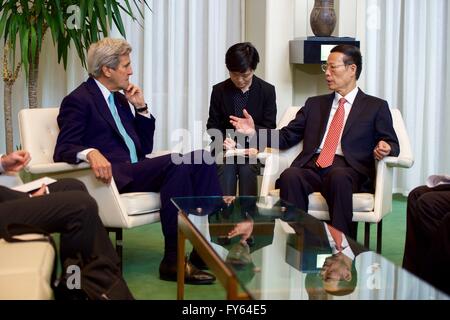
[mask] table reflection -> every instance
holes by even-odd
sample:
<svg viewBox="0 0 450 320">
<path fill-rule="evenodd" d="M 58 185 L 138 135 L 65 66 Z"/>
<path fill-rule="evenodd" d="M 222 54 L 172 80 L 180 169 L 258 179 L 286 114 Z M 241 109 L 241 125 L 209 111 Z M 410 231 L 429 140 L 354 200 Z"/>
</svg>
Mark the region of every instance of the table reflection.
<svg viewBox="0 0 450 320">
<path fill-rule="evenodd" d="M 368 251 L 362 246 L 329 225 L 274 197 L 259 198 L 255 197 L 207 197 L 203 198 L 177 198 L 173 200 L 179 209 L 188 214 L 189 219 L 214 250 L 236 275 L 242 287 L 255 299 L 324 299 L 328 300 L 337 299 L 450 299 L 446 295 L 374 252 Z"/>
</svg>

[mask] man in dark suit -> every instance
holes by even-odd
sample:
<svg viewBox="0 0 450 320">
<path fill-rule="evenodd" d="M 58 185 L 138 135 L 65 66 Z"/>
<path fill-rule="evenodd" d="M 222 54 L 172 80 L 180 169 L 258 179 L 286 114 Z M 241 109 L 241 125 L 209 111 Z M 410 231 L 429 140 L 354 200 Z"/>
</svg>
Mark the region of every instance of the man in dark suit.
<svg viewBox="0 0 450 320">
<path fill-rule="evenodd" d="M 281 198 L 296 205 L 306 212 L 308 208 L 308 195 L 319 190 L 327 201 L 332 225 L 347 235 L 354 237 L 357 229 L 352 224 L 352 193 L 374 191 L 375 159 L 379 160 L 386 156 L 399 154 L 399 143 L 392 124 L 392 119 L 387 102 L 365 94 L 356 85 L 362 69 L 362 57 L 358 48 L 347 45 L 341 45 L 332 49 L 326 64 L 322 65 L 328 86 L 334 92 L 331 94 L 309 98 L 291 122 L 279 131 L 273 132 L 267 137 L 268 145 L 282 149 L 288 149 L 303 140 L 303 150 L 288 169 L 283 172 L 278 182 L 280 188 Z M 245 118 L 230 116 L 230 121 L 238 131 L 248 134 L 255 134 L 255 128 L 253 120 L 249 114 L 244 111 Z M 271 141 L 276 136 L 280 138 Z"/>
<path fill-rule="evenodd" d="M 121 274 L 118 257 L 98 215 L 98 208 L 96 202 L 88 193 L 84 185 L 79 181 L 72 179 L 62 179 L 48 186 L 43 185 L 39 190 L 31 194 L 20 192 L 0 186 L 0 238 L 6 236 L 7 226 L 11 224 L 26 224 L 34 226 L 50 233 L 60 232 L 60 256 L 61 266 L 66 267 L 65 261 L 77 261 L 80 256 L 82 260 L 80 267 L 87 264 L 94 259 L 101 259 L 104 263 L 105 270 L 113 273 L 120 279 L 118 283 L 110 283 L 110 287 L 115 288 L 104 297 L 111 299 L 129 299 L 133 298 Z M 25 151 L 17 151 L 0 157 L 0 172 L 18 172 L 30 161 L 30 154 Z M 78 290 L 71 290 L 66 287 L 66 283 L 62 280 L 55 293 L 55 298 L 80 299 L 85 298 L 84 294 Z M 117 280 L 110 278 L 111 282 Z M 106 279 L 101 279 L 104 284 Z M 80 288 L 83 289 L 83 281 Z"/>
<path fill-rule="evenodd" d="M 236 195 L 238 180 L 239 182 L 239 194 L 257 196 L 257 177 L 260 167 L 255 156 L 246 157 L 240 156 L 223 158 L 222 150 L 233 150 L 239 142 L 241 148 L 250 148 L 244 136 L 236 135 L 232 126 L 229 121 L 229 116 L 243 117 L 243 108 L 252 116 L 257 129 L 274 129 L 276 125 L 276 96 L 274 86 L 255 76 L 254 72 L 259 62 L 259 54 L 255 47 L 249 42 L 235 44 L 228 49 L 225 58 L 226 66 L 229 72 L 230 78 L 214 86 L 211 94 L 209 116 L 207 123 L 207 129 L 213 141 L 212 146 L 217 156 L 218 172 L 222 188 L 225 195 Z M 235 141 L 230 137 L 234 137 Z"/>
<path fill-rule="evenodd" d="M 88 69 L 90 77 L 63 100 L 58 118 L 60 130 L 55 149 L 54 160 L 75 163 L 82 161 L 89 162 L 96 177 L 106 183 L 110 182 L 113 176 L 119 192 L 161 192 L 161 208 L 160 213 L 163 233 L 165 238 L 165 253 L 159 269 L 161 280 L 176 281 L 177 223 L 177 210 L 170 199 L 176 196 L 196 196 L 221 195 L 215 165 L 207 165 L 202 161 L 207 155 L 202 152 L 192 153 L 181 158 L 175 154 L 148 159 L 145 155 L 152 152 L 155 127 L 155 119 L 150 113 L 140 88 L 128 81 L 132 71 L 130 59 L 131 46 L 124 40 L 106 38 L 90 46 L 88 53 Z M 211 283 L 215 280 L 214 276 L 196 269 L 191 263 L 186 262 L 186 283 L 199 284 Z"/>
</svg>

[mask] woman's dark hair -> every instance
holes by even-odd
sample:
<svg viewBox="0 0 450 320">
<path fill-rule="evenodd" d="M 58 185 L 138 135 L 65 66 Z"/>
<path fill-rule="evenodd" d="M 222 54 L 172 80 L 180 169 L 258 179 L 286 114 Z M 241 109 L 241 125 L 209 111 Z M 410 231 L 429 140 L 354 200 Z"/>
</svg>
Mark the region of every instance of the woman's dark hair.
<svg viewBox="0 0 450 320">
<path fill-rule="evenodd" d="M 260 60 L 258 52 L 254 46 L 249 42 L 245 42 L 243 43 L 238 43 L 230 47 L 227 52 L 225 57 L 225 61 L 227 69 L 232 72 L 245 73 L 248 69 L 255 70 Z"/>
<path fill-rule="evenodd" d="M 347 65 L 355 64 L 357 66 L 356 75 L 356 80 L 358 80 L 362 71 L 362 56 L 360 50 L 356 46 L 350 45 L 338 45 L 331 50 L 331 53 L 336 52 L 341 53 L 345 55 L 344 60 L 343 62 Z"/>
</svg>

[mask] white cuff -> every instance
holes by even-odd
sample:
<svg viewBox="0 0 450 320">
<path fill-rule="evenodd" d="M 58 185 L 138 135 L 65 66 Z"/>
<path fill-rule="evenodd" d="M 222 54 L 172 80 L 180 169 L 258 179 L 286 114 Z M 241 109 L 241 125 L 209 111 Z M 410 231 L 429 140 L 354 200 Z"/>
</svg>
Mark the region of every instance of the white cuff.
<svg viewBox="0 0 450 320">
<path fill-rule="evenodd" d="M 88 153 L 96 149 L 92 148 L 89 148 L 87 149 L 86 149 L 77 153 L 77 159 L 82 161 L 89 162 L 87 159 L 87 157 Z"/>
</svg>

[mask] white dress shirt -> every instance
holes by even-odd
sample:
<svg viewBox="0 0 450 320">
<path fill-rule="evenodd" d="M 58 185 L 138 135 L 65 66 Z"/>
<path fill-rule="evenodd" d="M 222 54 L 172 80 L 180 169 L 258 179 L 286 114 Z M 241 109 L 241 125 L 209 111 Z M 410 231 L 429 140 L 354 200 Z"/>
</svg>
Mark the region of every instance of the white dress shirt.
<svg viewBox="0 0 450 320">
<path fill-rule="evenodd" d="M 344 106 L 345 111 L 343 127 L 342 132 L 345 127 L 346 122 L 359 89 L 360 88 L 356 87 L 351 91 L 344 97 L 343 97 L 338 93 L 336 92 L 327 124 L 326 130 L 324 136 L 320 145 L 316 153 L 320 153 L 323 148 L 324 143 L 329 130 L 330 125 L 339 105 L 339 100 L 342 98 L 346 98 L 346 102 Z M 336 150 L 336 155 L 344 156 L 341 145 L 341 140 L 342 136 L 341 136 Z"/>
</svg>

